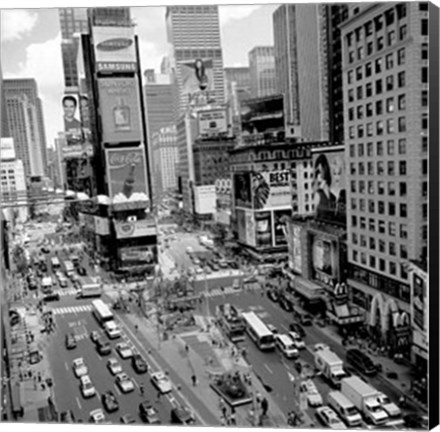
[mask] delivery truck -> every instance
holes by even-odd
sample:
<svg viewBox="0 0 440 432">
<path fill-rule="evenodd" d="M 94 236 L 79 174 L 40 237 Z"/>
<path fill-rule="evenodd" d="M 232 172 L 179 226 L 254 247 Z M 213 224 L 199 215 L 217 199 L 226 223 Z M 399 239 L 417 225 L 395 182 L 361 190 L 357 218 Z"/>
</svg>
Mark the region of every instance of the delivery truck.
<svg viewBox="0 0 440 432">
<path fill-rule="evenodd" d="M 341 383 L 341 391 L 343 395 L 347 397 L 362 414 L 366 421 L 371 424 L 380 426 L 385 424 L 389 418 L 379 402 L 378 398 L 379 394 L 378 391 L 357 376 L 353 376 L 342 379 Z"/>
<path fill-rule="evenodd" d="M 80 288 L 77 297 L 80 298 L 96 297 L 100 297 L 103 291 L 101 282 L 99 277 L 78 277 L 78 283 Z"/>
<path fill-rule="evenodd" d="M 318 370 L 330 383 L 333 387 L 339 389 L 341 384 L 341 380 L 346 377 L 346 373 L 343 367 L 343 361 L 332 351 L 328 348 L 324 348 L 326 349 L 319 350 L 315 352 L 315 365 Z"/>
</svg>

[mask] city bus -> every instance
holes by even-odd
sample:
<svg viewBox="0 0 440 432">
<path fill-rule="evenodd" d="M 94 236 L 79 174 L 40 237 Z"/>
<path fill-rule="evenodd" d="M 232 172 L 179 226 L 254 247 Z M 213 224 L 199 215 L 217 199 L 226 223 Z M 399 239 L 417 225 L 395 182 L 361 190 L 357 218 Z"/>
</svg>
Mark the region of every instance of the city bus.
<svg viewBox="0 0 440 432">
<path fill-rule="evenodd" d="M 254 342 L 260 350 L 271 350 L 275 348 L 275 339 L 273 333 L 269 329 L 254 312 L 249 312 L 241 314 L 246 322 L 246 329 L 249 336 Z"/>
<path fill-rule="evenodd" d="M 221 327 L 226 335 L 232 342 L 236 342 L 243 341 L 245 338 L 246 323 L 241 314 L 233 305 L 228 303 L 217 306 L 217 314 Z"/>
<path fill-rule="evenodd" d="M 56 257 L 52 257 L 51 260 L 51 264 L 53 269 L 59 269 L 61 267 L 59 259 Z"/>
<path fill-rule="evenodd" d="M 104 326 L 105 322 L 112 321 L 114 318 L 113 314 L 109 307 L 100 299 L 97 299 L 92 301 L 92 312 L 95 317 L 101 326 Z"/>
</svg>

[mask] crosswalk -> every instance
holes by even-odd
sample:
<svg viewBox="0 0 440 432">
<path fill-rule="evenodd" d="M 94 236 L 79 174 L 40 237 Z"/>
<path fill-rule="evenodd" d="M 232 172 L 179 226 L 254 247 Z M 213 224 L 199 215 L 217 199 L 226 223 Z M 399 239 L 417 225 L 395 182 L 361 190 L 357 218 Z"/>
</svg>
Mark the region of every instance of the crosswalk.
<svg viewBox="0 0 440 432">
<path fill-rule="evenodd" d="M 223 292 L 220 288 L 216 288 L 209 291 L 206 295 L 206 297 L 215 297 L 223 295 L 223 294 L 226 295 L 239 292 L 240 291 L 231 287 L 225 287 Z"/>
<path fill-rule="evenodd" d="M 59 307 L 51 309 L 52 313 L 55 315 L 60 315 L 76 313 L 90 312 L 92 309 L 92 305 L 88 304 L 89 305 L 82 305 L 66 307 Z"/>
<path fill-rule="evenodd" d="M 72 288 L 66 288 L 64 289 L 59 289 L 55 291 L 62 297 L 63 296 L 77 296 L 75 295 L 79 292 L 76 289 Z"/>
</svg>

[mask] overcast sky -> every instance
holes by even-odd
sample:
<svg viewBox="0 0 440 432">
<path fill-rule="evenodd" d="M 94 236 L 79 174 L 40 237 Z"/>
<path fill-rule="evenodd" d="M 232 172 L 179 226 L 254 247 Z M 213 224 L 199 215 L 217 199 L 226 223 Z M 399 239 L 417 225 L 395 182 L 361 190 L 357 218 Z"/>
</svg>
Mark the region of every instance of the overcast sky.
<svg viewBox="0 0 440 432">
<path fill-rule="evenodd" d="M 4 78 L 22 77 L 36 79 L 43 104 L 47 142 L 48 146 L 53 146 L 54 139 L 63 128 L 60 102 L 64 89 L 61 55 L 61 41 L 58 10 L 53 8 L 42 8 L 38 9 L 19 9 L 1 10 L 1 63 Z M 256 45 L 273 45 L 272 15 L 277 6 L 276 4 L 251 5 L 235 5 L 219 7 L 224 66 L 235 66 L 248 65 L 248 52 Z M 165 7 L 159 6 L 150 7 L 132 7 L 132 15 L 137 24 L 136 31 L 140 41 L 141 69 L 153 68 L 159 71 L 160 61 L 167 53 L 167 45 L 165 23 Z M 117 5 L 118 3 L 107 1 L 106 5 Z M 77 6 L 77 2 L 72 2 L 71 6 Z M 171 4 L 180 4 L 177 0 Z M 91 2 L 96 7 L 96 1 Z"/>
</svg>

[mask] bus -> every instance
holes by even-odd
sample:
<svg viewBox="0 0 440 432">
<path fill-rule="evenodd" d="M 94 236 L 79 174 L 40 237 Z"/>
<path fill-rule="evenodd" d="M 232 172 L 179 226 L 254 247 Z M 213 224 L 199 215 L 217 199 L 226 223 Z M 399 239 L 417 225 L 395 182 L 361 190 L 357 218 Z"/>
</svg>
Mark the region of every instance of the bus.
<svg viewBox="0 0 440 432">
<path fill-rule="evenodd" d="M 114 318 L 113 314 L 109 307 L 100 299 L 97 299 L 92 301 L 92 312 L 95 317 L 101 326 L 104 326 L 105 322 L 112 321 Z"/>
<path fill-rule="evenodd" d="M 70 261 L 66 260 L 65 262 L 64 260 L 64 265 L 67 275 L 69 275 L 69 276 L 75 273 L 74 265 L 73 265 L 72 261 Z"/>
<path fill-rule="evenodd" d="M 260 350 L 271 350 L 275 348 L 275 339 L 273 334 L 266 325 L 260 319 L 254 312 L 249 312 L 241 314 L 246 322 L 246 329 L 249 336 L 254 342 Z"/>
<path fill-rule="evenodd" d="M 59 259 L 56 257 L 52 257 L 51 260 L 51 264 L 53 269 L 59 269 L 61 267 Z"/>
<path fill-rule="evenodd" d="M 217 306 L 217 314 L 221 327 L 226 335 L 232 342 L 236 342 L 243 341 L 245 338 L 246 323 L 241 314 L 233 305 L 228 303 Z"/>
</svg>

